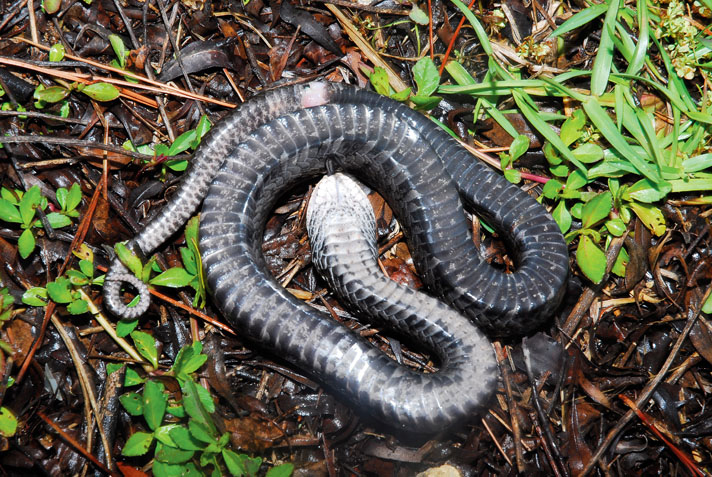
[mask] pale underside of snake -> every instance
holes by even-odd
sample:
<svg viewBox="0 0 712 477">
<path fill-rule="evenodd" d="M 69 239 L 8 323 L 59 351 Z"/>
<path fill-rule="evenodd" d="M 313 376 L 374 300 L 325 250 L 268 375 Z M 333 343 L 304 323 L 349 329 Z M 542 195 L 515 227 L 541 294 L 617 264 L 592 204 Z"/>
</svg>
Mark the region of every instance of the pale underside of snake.
<svg viewBox="0 0 712 477">
<path fill-rule="evenodd" d="M 494 337 L 524 334 L 548 321 L 561 300 L 568 275 L 568 250 L 556 223 L 534 199 L 474 159 L 465 149 L 428 119 L 393 100 L 355 88 L 321 81 L 272 90 L 247 102 L 213 128 L 196 151 L 191 168 L 170 203 L 127 245 L 141 254 L 149 254 L 176 232 L 203 202 L 200 223 L 200 248 L 210 291 L 219 310 L 237 331 L 306 371 L 369 415 L 392 426 L 428 433 L 468 419 L 486 405 L 495 388 L 497 374 L 491 348 L 485 336 L 460 313 Z M 268 273 L 260 247 L 265 224 L 278 199 L 295 186 L 323 174 L 329 160 L 382 194 L 403 226 L 416 267 L 430 290 L 448 305 L 394 286 L 386 292 L 398 299 L 385 306 L 383 289 L 374 295 L 359 291 L 381 279 L 373 270 L 348 283 L 340 293 L 353 296 L 360 311 L 431 349 L 439 359 L 439 371 L 427 375 L 405 368 L 338 323 L 293 297 Z M 106 307 L 120 317 L 137 317 L 149 307 L 147 288 L 116 259 L 107 274 L 104 291 Z M 516 270 L 508 274 L 487 264 L 473 245 L 462 201 L 503 235 L 515 257 Z M 130 282 L 139 292 L 141 299 L 137 307 L 127 308 L 120 294 L 121 282 Z M 357 263 L 374 263 L 372 245 L 361 245 Z M 335 265 L 348 275 L 357 262 Z M 315 213 L 326 216 L 317 223 L 329 223 L 329 213 Z"/>
</svg>

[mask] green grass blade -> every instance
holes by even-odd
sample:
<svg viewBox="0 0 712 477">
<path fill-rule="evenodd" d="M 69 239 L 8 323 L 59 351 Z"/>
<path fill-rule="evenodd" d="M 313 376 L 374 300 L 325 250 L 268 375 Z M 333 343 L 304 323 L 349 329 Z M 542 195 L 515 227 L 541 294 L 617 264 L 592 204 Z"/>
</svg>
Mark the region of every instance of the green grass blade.
<svg viewBox="0 0 712 477">
<path fill-rule="evenodd" d="M 485 54 L 491 58 L 493 55 L 493 51 L 486 32 L 476 17 L 468 8 L 465 4 L 458 0 L 451 0 L 455 5 L 463 14 L 470 23 L 473 28 L 483 50 Z"/>
<path fill-rule="evenodd" d="M 628 159 L 638 172 L 655 183 L 663 182 L 661 176 L 649 166 L 645 161 L 627 142 L 624 137 L 620 134 L 615 125 L 605 110 L 601 107 L 596 98 L 592 96 L 585 100 L 582 104 L 584 110 L 593 124 L 597 127 L 603 136 L 620 155 Z"/>
<path fill-rule="evenodd" d="M 559 136 L 552 129 L 549 124 L 542 120 L 537 110 L 531 107 L 522 91 L 513 90 L 512 95 L 517 105 L 522 113 L 532 126 L 537 131 L 558 150 L 558 152 L 585 174 L 587 173 L 586 167 L 579 161 L 575 157 L 568 147 L 564 143 Z"/>
<path fill-rule="evenodd" d="M 619 5 L 619 0 L 611 0 L 608 7 L 603 26 L 598 51 L 592 67 L 591 88 L 592 95 L 599 96 L 605 92 L 610 74 L 614 50 L 613 45 L 613 37 L 615 30 Z"/>
<path fill-rule="evenodd" d="M 626 70 L 626 73 L 635 75 L 639 73 L 643 66 L 647 57 L 649 42 L 649 35 L 648 12 L 647 0 L 637 0 L 637 14 L 639 30 L 638 35 L 638 42 L 632 58 Z"/>
<path fill-rule="evenodd" d="M 579 28 L 589 23 L 608 11 L 608 4 L 604 2 L 604 3 L 594 5 L 578 12 L 562 24 L 550 34 L 549 38 L 554 38 Z"/>
</svg>

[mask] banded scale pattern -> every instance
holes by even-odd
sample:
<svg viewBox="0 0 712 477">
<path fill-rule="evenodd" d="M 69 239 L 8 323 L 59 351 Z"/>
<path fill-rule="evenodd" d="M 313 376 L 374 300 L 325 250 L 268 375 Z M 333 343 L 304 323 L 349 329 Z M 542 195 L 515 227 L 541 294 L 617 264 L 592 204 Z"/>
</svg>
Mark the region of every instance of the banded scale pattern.
<svg viewBox="0 0 712 477">
<path fill-rule="evenodd" d="M 495 375 L 488 346 L 466 351 L 492 378 L 470 383 L 473 374 L 441 373 L 422 375 L 408 371 L 346 329 L 289 295 L 267 272 L 261 252 L 261 238 L 267 218 L 279 197 L 301 182 L 324 173 L 328 159 L 380 192 L 392 207 L 405 232 L 417 267 L 430 289 L 493 336 L 525 333 L 543 324 L 561 300 L 568 273 L 568 251 L 556 224 L 535 200 L 475 160 L 452 139 L 423 116 L 392 100 L 352 87 L 318 82 L 275 90 L 251 100 L 217 125 L 203 141 L 191 170 L 166 212 L 129 244 L 147 255 L 192 215 L 204 194 L 199 243 L 208 280 L 215 302 L 232 326 L 313 375 L 360 407 L 391 425 L 426 432 L 461 420 L 482 407 L 493 390 Z M 515 253 L 518 269 L 509 275 L 493 268 L 481 259 L 472 244 L 461 198 L 505 235 Z M 117 285 L 105 291 L 106 306 L 120 316 L 125 316 Z M 448 385 L 460 386 L 458 402 L 440 402 L 438 389 Z M 126 270 L 114 261 L 106 281 L 118 282 Z M 458 362 L 446 353 L 443 362 Z"/>
</svg>

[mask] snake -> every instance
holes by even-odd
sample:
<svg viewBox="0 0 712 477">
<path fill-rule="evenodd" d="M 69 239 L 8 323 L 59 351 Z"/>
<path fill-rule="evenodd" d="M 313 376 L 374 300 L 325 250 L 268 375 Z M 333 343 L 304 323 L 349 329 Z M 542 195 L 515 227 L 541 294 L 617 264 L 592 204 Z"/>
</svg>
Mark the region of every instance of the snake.
<svg viewBox="0 0 712 477">
<path fill-rule="evenodd" d="M 207 286 L 217 308 L 236 332 L 301 369 L 352 404 L 357 411 L 393 428 L 422 432 L 434 432 L 470 420 L 489 406 L 499 374 L 488 337 L 511 337 L 529 333 L 548 322 L 563 298 L 569 267 L 567 246 L 556 222 L 534 198 L 479 161 L 429 118 L 390 98 L 353 86 L 321 80 L 275 88 L 255 96 L 219 121 L 202 140 L 174 196 L 127 246 L 142 257 L 152 253 L 202 206 L 200 214 L 199 244 Z M 329 165 L 353 176 L 384 196 L 401 225 L 416 268 L 429 291 L 441 299 L 436 305 L 395 288 L 402 305 L 383 304 L 368 295 L 369 278 L 347 282 L 346 293 L 367 300 L 360 307 L 375 320 L 433 351 L 438 360 L 438 371 L 427 374 L 404 366 L 345 326 L 293 296 L 269 272 L 261 248 L 265 225 L 278 200 L 296 187 L 325 174 Z M 151 303 L 148 288 L 115 256 L 105 277 L 104 306 L 121 319 L 142 316 Z M 488 264 L 473 243 L 466 208 L 491 225 L 503 238 L 516 266 L 510 272 Z M 123 301 L 120 289 L 127 282 L 139 295 L 138 305 L 129 308 Z M 372 245 L 367 245 L 361 263 L 372 262 Z M 355 266 L 353 261 L 340 267 L 347 272 Z M 329 215 L 328 208 L 311 216 Z"/>
</svg>

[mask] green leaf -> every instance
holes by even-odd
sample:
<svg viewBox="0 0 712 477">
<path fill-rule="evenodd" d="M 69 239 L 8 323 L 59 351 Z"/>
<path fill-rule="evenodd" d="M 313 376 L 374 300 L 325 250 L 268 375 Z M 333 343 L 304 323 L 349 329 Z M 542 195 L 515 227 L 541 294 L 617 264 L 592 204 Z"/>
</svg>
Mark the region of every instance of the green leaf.
<svg viewBox="0 0 712 477">
<path fill-rule="evenodd" d="M 581 139 L 582 134 L 582 130 L 586 120 L 584 112 L 580 109 L 576 109 L 569 118 L 565 120 L 561 127 L 560 134 L 561 139 L 566 146 L 568 146 Z"/>
<path fill-rule="evenodd" d="M 56 13 L 60 9 L 61 5 L 61 0 L 43 0 L 42 2 L 42 6 L 45 11 L 46 12 L 51 15 L 52 14 Z"/>
<path fill-rule="evenodd" d="M 387 73 L 385 69 L 381 67 L 375 67 L 373 72 L 370 76 L 369 79 L 376 92 L 384 96 L 390 96 L 392 89 L 390 86 Z"/>
<path fill-rule="evenodd" d="M 629 262 L 629 256 L 625 248 L 621 248 L 619 253 L 613 266 L 611 272 L 618 276 L 623 277 L 625 276 L 626 268 Z"/>
<path fill-rule="evenodd" d="M 77 300 L 73 301 L 67 306 L 67 310 L 70 314 L 75 315 L 85 314 L 88 310 L 88 305 L 86 301 L 82 299 Z"/>
<path fill-rule="evenodd" d="M 165 165 L 170 169 L 177 172 L 181 172 L 187 169 L 188 161 L 183 159 L 173 159 L 165 161 Z"/>
<path fill-rule="evenodd" d="M 118 89 L 110 83 L 99 82 L 88 85 L 80 91 L 96 101 L 111 101 L 119 97 L 120 93 Z"/>
<path fill-rule="evenodd" d="M 198 441 L 208 444 L 213 443 L 216 439 L 215 434 L 210 430 L 209 426 L 196 421 L 195 419 L 190 419 L 188 423 L 189 431 L 192 437 Z"/>
<path fill-rule="evenodd" d="M 707 299 L 703 305 L 701 309 L 702 312 L 708 314 L 712 314 L 712 294 L 710 294 L 710 295 Z"/>
<path fill-rule="evenodd" d="M 188 285 L 194 276 L 181 267 L 173 267 L 160 274 L 149 281 L 151 285 L 171 287 L 174 288 L 179 288 Z"/>
<path fill-rule="evenodd" d="M 591 22 L 601 15 L 607 12 L 609 7 L 608 3 L 605 2 L 593 5 L 580 11 L 564 22 L 549 35 L 549 38 L 553 38 L 564 34 L 579 28 Z"/>
<path fill-rule="evenodd" d="M 136 371 L 136 370 L 131 367 L 127 367 L 124 382 L 124 386 L 128 387 L 142 384 L 147 380 L 141 377 Z"/>
<path fill-rule="evenodd" d="M 56 212 L 52 212 L 45 215 L 51 227 L 55 229 L 66 227 L 72 224 L 71 219 L 65 215 Z"/>
<path fill-rule="evenodd" d="M 417 110 L 429 110 L 434 108 L 438 105 L 442 98 L 435 96 L 425 96 L 418 94 L 417 95 L 411 96 L 410 99 L 415 105 Z"/>
<path fill-rule="evenodd" d="M 47 283 L 47 291 L 50 298 L 57 303 L 69 303 L 72 301 L 71 282 L 65 277 L 59 277 L 55 281 Z"/>
<path fill-rule="evenodd" d="M 46 288 L 40 287 L 32 287 L 23 293 L 22 300 L 23 303 L 30 306 L 44 306 L 47 304 L 47 300 L 48 296 Z"/>
<path fill-rule="evenodd" d="M 167 399 L 163 392 L 165 387 L 158 381 L 150 380 L 144 385 L 143 398 L 144 417 L 150 429 L 155 431 L 161 424 L 164 416 L 167 404 Z M 132 332 L 132 339 L 137 340 Z"/>
<path fill-rule="evenodd" d="M 94 272 L 94 267 L 92 262 L 88 260 L 84 259 L 83 259 L 79 261 L 79 267 L 81 271 L 85 276 L 89 278 L 93 278 Z"/>
<path fill-rule="evenodd" d="M 390 96 L 393 100 L 401 102 L 408 100 L 412 92 L 411 88 L 407 87 L 399 92 L 395 93 Z"/>
<path fill-rule="evenodd" d="M 107 363 L 106 367 L 107 371 L 107 375 L 110 375 L 124 367 L 126 365 L 123 363 Z"/>
<path fill-rule="evenodd" d="M 166 445 L 171 446 L 176 448 L 178 447 L 176 443 L 170 435 L 170 431 L 175 428 L 182 428 L 181 424 L 172 423 L 174 424 L 169 424 L 163 425 L 154 430 L 154 437 L 160 442 Z"/>
<path fill-rule="evenodd" d="M 290 477 L 294 470 L 294 465 L 290 463 L 285 463 L 274 467 L 268 470 L 265 477 Z"/>
<path fill-rule="evenodd" d="M 609 232 L 614 236 L 618 237 L 622 236 L 626 229 L 626 225 L 621 218 L 615 218 L 606 222 L 605 225 Z"/>
<path fill-rule="evenodd" d="M 565 188 L 567 192 L 575 191 L 586 185 L 588 181 L 586 177 L 582 172 L 578 170 L 574 170 L 567 179 L 566 186 Z"/>
<path fill-rule="evenodd" d="M 139 331 L 132 331 L 130 334 L 139 353 L 150 362 L 155 370 L 158 366 L 158 360 L 157 351 L 154 338 L 149 334 Z"/>
<path fill-rule="evenodd" d="M 665 232 L 666 228 L 665 218 L 659 208 L 651 205 L 635 202 L 631 202 L 627 204 L 639 218 L 647 228 L 651 230 L 656 236 L 660 236 Z"/>
<path fill-rule="evenodd" d="M 223 449 L 222 452 L 223 459 L 226 465 L 228 470 L 232 476 L 241 477 L 245 475 L 245 468 L 243 462 L 243 460 L 248 457 L 244 454 L 240 455 L 228 449 Z"/>
<path fill-rule="evenodd" d="M 193 462 L 188 462 L 184 464 L 170 464 L 154 460 L 152 468 L 153 474 L 156 477 L 205 477 L 204 473 L 198 470 Z M 220 474 L 211 474 L 215 477 L 219 477 Z"/>
<path fill-rule="evenodd" d="M 49 61 L 54 62 L 61 62 L 64 57 L 65 53 L 65 49 L 64 45 L 60 43 L 56 43 L 51 46 L 49 52 Z"/>
<path fill-rule="evenodd" d="M 32 223 L 36 209 L 40 203 L 41 199 L 41 195 L 39 186 L 34 186 L 29 189 L 20 202 L 19 207 L 20 214 L 22 219 L 22 223 L 28 226 Z"/>
<path fill-rule="evenodd" d="M 590 228 L 608 216 L 612 208 L 612 197 L 609 191 L 597 195 L 586 203 L 583 207 L 581 219 L 583 228 Z"/>
<path fill-rule="evenodd" d="M 124 243 L 119 242 L 115 244 L 114 249 L 118 257 L 123 264 L 136 276 L 140 278 L 141 276 L 142 266 L 141 261 L 138 256 L 128 249 Z"/>
<path fill-rule="evenodd" d="M 217 431 L 208 412 L 202 402 L 198 390 L 199 386 L 191 380 L 185 380 L 179 384 L 181 384 L 181 389 L 183 393 L 183 405 L 187 413 L 195 422 L 204 426 L 212 437 L 217 436 Z"/>
<path fill-rule="evenodd" d="M 562 233 L 566 233 L 570 228 L 572 221 L 571 215 L 565 205 L 564 201 L 560 201 L 557 206 L 552 213 L 552 216 L 560 228 Z"/>
<path fill-rule="evenodd" d="M 18 208 L 9 201 L 1 197 L 0 202 L 0 219 L 6 222 L 17 223 L 22 223 L 22 219 Z"/>
<path fill-rule="evenodd" d="M 605 17 L 597 53 L 592 67 L 591 80 L 591 94 L 596 97 L 602 95 L 605 91 L 607 86 L 612 64 L 614 49 L 613 37 L 619 6 L 619 0 L 609 0 L 607 12 Z"/>
<path fill-rule="evenodd" d="M 627 188 L 622 197 L 626 200 L 634 200 L 645 203 L 651 203 L 665 198 L 672 189 L 670 184 L 665 182 L 657 184 L 647 179 L 642 179 L 631 186 Z"/>
<path fill-rule="evenodd" d="M 600 161 L 604 156 L 604 152 L 601 147 L 594 143 L 585 143 L 580 146 L 572 151 L 572 154 L 580 161 L 585 164 L 594 163 Z"/>
<path fill-rule="evenodd" d="M 13 412 L 3 406 L 0 409 L 0 434 L 4 437 L 12 437 L 16 432 L 18 425 L 17 419 Z"/>
<path fill-rule="evenodd" d="M 513 140 L 509 148 L 509 153 L 511 157 L 513 162 L 523 155 L 528 150 L 530 143 L 529 138 L 525 135 L 520 134 Z"/>
<path fill-rule="evenodd" d="M 422 10 L 414 3 L 412 9 L 409 14 L 409 18 L 416 23 L 420 25 L 429 25 L 429 18 L 427 13 Z"/>
<path fill-rule="evenodd" d="M 52 86 L 48 88 L 36 88 L 34 94 L 34 99 L 41 102 L 50 103 L 56 103 L 61 101 L 65 99 L 70 94 L 70 90 L 66 88 L 59 86 Z"/>
<path fill-rule="evenodd" d="M 576 254 L 576 258 L 578 266 L 587 278 L 596 284 L 600 283 L 605 273 L 606 263 L 606 257 L 604 252 L 593 242 L 589 236 L 583 235 L 580 239 Z"/>
<path fill-rule="evenodd" d="M 440 80 L 440 76 L 437 68 L 432 60 L 429 56 L 425 56 L 414 65 L 412 70 L 415 82 L 418 88 L 417 93 L 418 96 L 425 97 L 432 95 L 437 90 Z"/>
<path fill-rule="evenodd" d="M 562 183 L 555 179 L 549 179 L 544 185 L 542 189 L 542 195 L 549 199 L 555 199 L 561 189 L 562 189 L 563 185 Z"/>
<path fill-rule="evenodd" d="M 65 210 L 66 208 L 67 198 L 68 192 L 66 188 L 60 188 L 56 190 L 55 196 L 58 204 L 60 205 L 61 209 Z"/>
<path fill-rule="evenodd" d="M 124 69 L 126 64 L 126 59 L 128 55 L 125 45 L 121 37 L 115 34 L 110 34 L 108 38 L 116 55 L 121 69 Z"/>
<path fill-rule="evenodd" d="M 192 149 L 196 149 L 205 135 L 211 128 L 211 123 L 206 115 L 202 115 L 196 128 L 196 139 L 192 145 Z"/>
<path fill-rule="evenodd" d="M 153 442 L 154 436 L 150 433 L 148 433 L 139 431 L 130 436 L 126 442 L 122 451 L 122 455 L 130 457 L 144 455 L 148 450 Z"/>
<path fill-rule="evenodd" d="M 168 433 L 178 448 L 186 450 L 201 450 L 205 447 L 203 443 L 194 438 L 186 427 L 182 426 L 175 426 Z"/>
<path fill-rule="evenodd" d="M 117 323 L 116 328 L 117 335 L 122 338 L 129 335 L 137 326 L 139 322 L 139 318 L 125 319 L 121 318 Z"/>
<path fill-rule="evenodd" d="M 119 399 L 121 403 L 124 408 L 130 415 L 135 417 L 139 416 L 143 414 L 143 400 L 142 396 L 135 392 L 129 392 L 120 396 Z"/>
<path fill-rule="evenodd" d="M 186 247 L 181 247 L 179 250 L 181 255 L 181 259 L 187 273 L 194 277 L 198 274 L 197 263 L 196 258 L 192 250 Z"/>
<path fill-rule="evenodd" d="M 23 259 L 27 258 L 32 252 L 34 249 L 36 244 L 34 235 L 30 229 L 25 229 L 18 239 L 18 249 L 20 254 Z"/>
<path fill-rule="evenodd" d="M 190 130 L 185 132 L 175 139 L 173 143 L 170 147 L 167 154 L 169 156 L 174 156 L 183 152 L 189 149 L 195 140 L 197 135 L 195 130 Z"/>
<path fill-rule="evenodd" d="M 503 172 L 504 177 L 510 182 L 516 184 L 520 182 L 521 180 L 521 174 L 519 170 L 515 169 L 504 169 Z"/>
<path fill-rule="evenodd" d="M 68 194 L 66 202 L 66 210 L 71 211 L 77 208 L 81 201 L 82 197 L 82 191 L 80 186 L 78 183 L 74 183 L 71 187 Z"/>
</svg>

